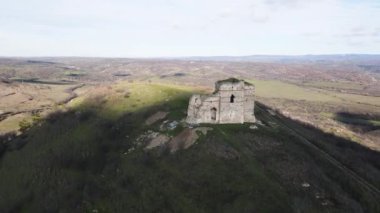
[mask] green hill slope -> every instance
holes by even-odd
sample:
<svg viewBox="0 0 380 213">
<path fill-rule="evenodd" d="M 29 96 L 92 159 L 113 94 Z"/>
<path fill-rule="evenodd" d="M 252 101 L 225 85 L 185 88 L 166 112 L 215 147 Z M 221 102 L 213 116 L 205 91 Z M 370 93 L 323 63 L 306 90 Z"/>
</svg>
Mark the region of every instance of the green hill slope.
<svg viewBox="0 0 380 213">
<path fill-rule="evenodd" d="M 257 124 L 257 129 L 251 129 L 249 125 L 204 125 L 213 129 L 206 134 L 199 134 L 199 139 L 189 148 L 171 152 L 169 147 L 163 146 L 147 150 L 144 143 L 139 143 L 139 137 L 149 131 L 158 132 L 169 137 L 176 135 L 188 127 L 180 125 L 173 129 L 162 128 L 162 120 L 146 126 L 145 120 L 157 111 L 170 112 L 164 120 L 178 121 L 186 116 L 186 109 L 190 93 L 190 89 L 165 85 L 139 85 L 139 90 L 133 90 L 134 85 L 116 85 L 117 89 L 130 88 L 128 97 L 122 98 L 125 94 L 110 93 L 104 97 L 76 103 L 70 111 L 53 114 L 46 121 L 42 121 L 8 144 L 7 149 L 0 160 L 0 209 L 4 212 L 378 212 L 380 208 L 376 190 L 379 185 L 378 181 L 380 166 L 378 153 L 349 145 L 341 139 L 333 139 L 316 130 L 305 127 L 292 121 L 272 119 L 265 106 L 258 105 L 256 114 L 262 125 Z M 315 144 L 363 179 L 359 181 L 308 145 L 304 141 L 287 128 L 296 126 L 299 130 L 312 136 Z M 324 144 L 324 137 L 335 142 Z M 365 183 L 369 183 L 374 189 L 366 187 Z M 366 168 L 362 172 L 359 168 Z"/>
</svg>

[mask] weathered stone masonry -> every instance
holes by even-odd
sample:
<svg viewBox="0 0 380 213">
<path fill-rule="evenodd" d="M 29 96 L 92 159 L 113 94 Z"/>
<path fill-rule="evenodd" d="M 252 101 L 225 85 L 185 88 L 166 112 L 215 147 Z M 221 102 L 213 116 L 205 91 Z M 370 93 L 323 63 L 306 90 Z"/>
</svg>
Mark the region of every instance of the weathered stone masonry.
<svg viewBox="0 0 380 213">
<path fill-rule="evenodd" d="M 234 123 L 255 122 L 254 109 L 254 93 L 255 89 L 253 85 L 244 81 L 233 78 L 228 79 L 216 82 L 215 87 L 215 92 L 210 95 L 202 95 L 196 94 L 191 97 L 189 103 L 187 118 L 187 123 Z"/>
</svg>

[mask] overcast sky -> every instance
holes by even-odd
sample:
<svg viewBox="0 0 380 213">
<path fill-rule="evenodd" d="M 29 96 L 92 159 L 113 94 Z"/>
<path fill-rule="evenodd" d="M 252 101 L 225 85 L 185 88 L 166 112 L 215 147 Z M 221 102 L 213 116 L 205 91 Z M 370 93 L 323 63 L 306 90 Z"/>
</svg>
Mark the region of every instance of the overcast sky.
<svg viewBox="0 0 380 213">
<path fill-rule="evenodd" d="M 149 0 L 5 0 L 0 0 L 0 56 L 86 56 L 133 57 L 192 56 L 231 55 L 275 54 L 315 54 L 360 53 L 380 54 L 380 0 Z"/>
</svg>

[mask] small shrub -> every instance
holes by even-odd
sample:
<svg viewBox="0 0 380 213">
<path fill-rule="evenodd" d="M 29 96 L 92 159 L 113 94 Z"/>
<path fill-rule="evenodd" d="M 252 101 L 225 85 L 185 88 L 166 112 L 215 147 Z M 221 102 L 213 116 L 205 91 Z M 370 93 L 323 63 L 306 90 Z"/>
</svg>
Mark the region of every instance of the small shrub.
<svg viewBox="0 0 380 213">
<path fill-rule="evenodd" d="M 42 119 L 39 113 L 35 113 L 37 114 L 33 114 L 32 119 L 33 123 L 36 122 L 40 121 Z"/>
<path fill-rule="evenodd" d="M 23 120 L 19 122 L 19 126 L 21 131 L 24 131 L 28 129 L 32 126 L 32 122 L 29 121 L 25 119 L 23 119 Z"/>
<path fill-rule="evenodd" d="M 121 93 L 125 91 L 122 89 L 117 89 L 115 90 L 117 93 Z"/>
</svg>

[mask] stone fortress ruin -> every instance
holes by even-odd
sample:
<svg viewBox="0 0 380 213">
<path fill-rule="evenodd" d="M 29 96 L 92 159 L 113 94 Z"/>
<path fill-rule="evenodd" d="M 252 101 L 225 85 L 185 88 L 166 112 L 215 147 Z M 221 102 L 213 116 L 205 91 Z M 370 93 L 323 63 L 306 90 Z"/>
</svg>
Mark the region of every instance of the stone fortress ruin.
<svg viewBox="0 0 380 213">
<path fill-rule="evenodd" d="M 255 122 L 254 109 L 254 98 L 255 86 L 249 83 L 235 78 L 231 78 L 215 82 L 215 90 L 213 94 L 209 95 L 203 95 L 195 94 L 190 98 L 186 121 L 191 124 L 204 123 L 242 123 L 246 122 L 251 123 Z"/>
</svg>

